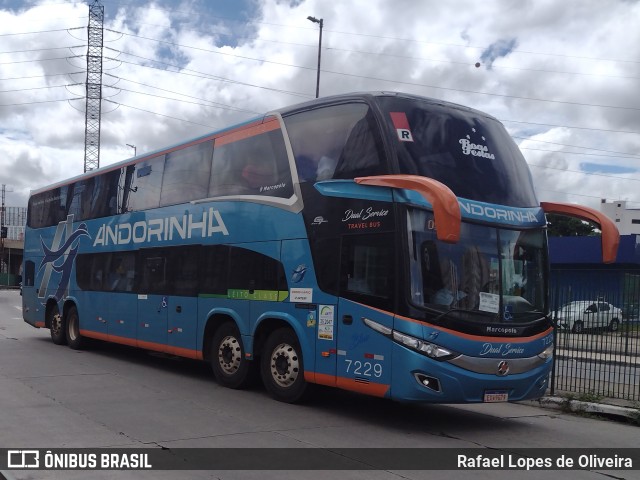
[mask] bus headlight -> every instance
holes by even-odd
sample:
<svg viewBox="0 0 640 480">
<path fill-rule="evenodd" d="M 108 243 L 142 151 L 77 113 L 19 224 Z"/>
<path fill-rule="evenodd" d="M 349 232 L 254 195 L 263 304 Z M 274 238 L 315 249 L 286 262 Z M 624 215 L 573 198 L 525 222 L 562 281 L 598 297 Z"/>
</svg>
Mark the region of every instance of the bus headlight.
<svg viewBox="0 0 640 480">
<path fill-rule="evenodd" d="M 394 341 L 429 357 L 438 360 L 445 360 L 454 357 L 454 353 L 440 346 L 417 338 L 412 336 L 395 331 L 393 331 L 393 339 Z"/>
<path fill-rule="evenodd" d="M 433 343 L 399 332 L 378 323 L 367 318 L 362 318 L 363 322 L 369 327 L 378 332 L 390 338 L 397 343 L 436 360 L 447 360 L 458 356 L 458 354 Z"/>
<path fill-rule="evenodd" d="M 542 351 L 542 352 L 537 355 L 540 359 L 546 360 L 553 357 L 553 345 L 549 345 L 549 346 Z"/>
</svg>

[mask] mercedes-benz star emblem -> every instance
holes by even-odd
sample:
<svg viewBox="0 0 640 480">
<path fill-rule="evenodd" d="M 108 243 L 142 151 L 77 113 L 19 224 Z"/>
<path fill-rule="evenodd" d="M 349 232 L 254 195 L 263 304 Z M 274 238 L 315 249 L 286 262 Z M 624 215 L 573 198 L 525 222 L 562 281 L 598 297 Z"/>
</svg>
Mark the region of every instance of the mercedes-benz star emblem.
<svg viewBox="0 0 640 480">
<path fill-rule="evenodd" d="M 498 365 L 497 371 L 497 375 L 500 376 L 506 376 L 509 372 L 509 365 L 507 361 L 500 361 Z"/>
</svg>

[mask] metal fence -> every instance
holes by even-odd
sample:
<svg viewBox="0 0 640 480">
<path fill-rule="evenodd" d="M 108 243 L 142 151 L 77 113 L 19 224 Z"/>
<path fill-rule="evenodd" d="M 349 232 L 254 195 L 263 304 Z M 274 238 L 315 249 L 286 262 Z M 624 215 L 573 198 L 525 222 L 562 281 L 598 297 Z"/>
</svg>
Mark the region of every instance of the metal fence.
<svg viewBox="0 0 640 480">
<path fill-rule="evenodd" d="M 595 270 L 574 269 L 570 270 L 553 270 L 553 283 L 551 303 L 553 317 L 556 324 L 555 363 L 551 381 L 551 394 L 566 392 L 627 400 L 636 402 L 640 400 L 640 270 Z"/>
</svg>

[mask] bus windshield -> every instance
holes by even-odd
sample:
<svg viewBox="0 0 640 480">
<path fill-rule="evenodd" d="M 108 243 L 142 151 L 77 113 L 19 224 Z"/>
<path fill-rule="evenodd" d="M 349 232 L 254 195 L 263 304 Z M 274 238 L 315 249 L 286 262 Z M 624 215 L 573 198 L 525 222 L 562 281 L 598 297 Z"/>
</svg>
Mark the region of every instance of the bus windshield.
<svg viewBox="0 0 640 480">
<path fill-rule="evenodd" d="M 379 101 L 383 109 L 388 126 L 399 141 L 394 142 L 399 164 L 399 173 L 417 175 L 435 179 L 448 186 L 458 197 L 490 203 L 518 207 L 529 207 L 538 206 L 528 167 L 521 153 L 502 125 L 492 117 L 464 107 L 454 108 L 450 105 L 445 106 L 429 100 L 392 97 L 380 97 Z"/>
<path fill-rule="evenodd" d="M 408 242 L 411 300 L 414 305 L 444 312 L 451 310 L 463 310 L 484 314 L 478 318 L 486 322 L 488 316 L 499 322 L 515 322 L 537 319 L 545 314 L 545 238 L 543 229 L 529 230 L 509 230 L 483 225 L 462 223 L 460 242 L 453 244 L 437 243 L 433 212 L 409 207 L 407 214 Z"/>
</svg>

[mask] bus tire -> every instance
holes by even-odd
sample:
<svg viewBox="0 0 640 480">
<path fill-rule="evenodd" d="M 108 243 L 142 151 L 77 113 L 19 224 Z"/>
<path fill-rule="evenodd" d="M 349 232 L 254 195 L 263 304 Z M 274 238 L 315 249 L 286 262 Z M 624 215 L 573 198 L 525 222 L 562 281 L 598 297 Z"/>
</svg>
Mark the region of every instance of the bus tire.
<svg viewBox="0 0 640 480">
<path fill-rule="evenodd" d="M 573 324 L 572 332 L 578 334 L 583 333 L 584 329 L 583 322 L 581 321 L 575 321 L 574 326 Z"/>
<path fill-rule="evenodd" d="M 82 349 L 85 345 L 85 339 L 80 333 L 79 317 L 77 309 L 75 306 L 71 306 L 68 311 L 65 319 L 66 329 L 66 341 L 69 347 L 76 350 Z"/>
<path fill-rule="evenodd" d="M 49 319 L 49 325 L 52 342 L 57 345 L 62 345 L 66 344 L 65 322 L 63 316 L 61 315 L 57 304 L 51 307 L 48 313 Z"/>
<path fill-rule="evenodd" d="M 302 353 L 298 339 L 294 331 L 289 328 L 279 328 L 271 333 L 265 343 L 261 360 L 261 374 L 264 385 L 274 399 L 287 403 L 295 403 L 304 400 L 308 385 L 304 377 L 304 371 Z"/>
<path fill-rule="evenodd" d="M 252 362 L 246 359 L 241 335 L 235 323 L 228 321 L 218 327 L 213 336 L 211 343 L 211 353 L 210 357 L 212 369 L 219 384 L 225 387 L 235 389 L 242 389 L 247 387 L 251 382 L 252 375 L 251 374 L 254 366 Z"/>
</svg>

